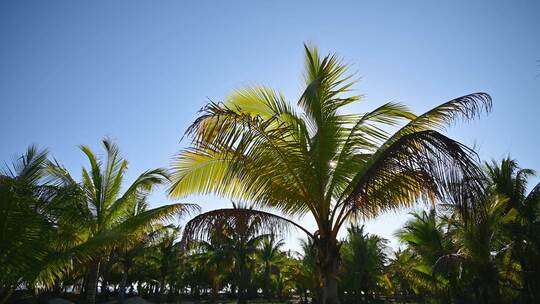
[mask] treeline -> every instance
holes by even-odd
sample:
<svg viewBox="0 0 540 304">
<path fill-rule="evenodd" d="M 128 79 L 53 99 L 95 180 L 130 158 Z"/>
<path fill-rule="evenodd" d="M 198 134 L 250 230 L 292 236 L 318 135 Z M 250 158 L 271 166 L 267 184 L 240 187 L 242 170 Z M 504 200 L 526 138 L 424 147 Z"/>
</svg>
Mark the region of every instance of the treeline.
<svg viewBox="0 0 540 304">
<path fill-rule="evenodd" d="M 174 216 L 198 210 L 194 205 L 177 204 L 148 209 L 147 197 L 154 186 L 166 183 L 168 178 L 166 171 L 161 169 L 146 171 L 128 186 L 122 182 L 128 165 L 114 144 L 105 140 L 106 159 L 101 160 L 86 146 L 80 147 L 88 158 L 89 168 L 84 169 L 79 183 L 61 164 L 49 160 L 46 152 L 32 147 L 11 165 L 5 167 L 0 178 L 0 291 L 3 302 L 29 301 L 54 297 L 84 298 L 88 301 L 123 300 L 126 296 L 137 295 L 164 302 L 171 302 L 186 298 L 216 300 L 229 297 L 244 302 L 249 299 L 294 300 L 306 303 L 317 303 L 322 286 L 316 247 L 311 240 L 302 241 L 301 252 L 286 251 L 279 233 L 262 233 L 260 218 L 215 216 L 206 239 L 182 239 L 182 229 L 171 224 Z M 540 299 L 540 185 L 536 185 L 529 193 L 527 181 L 535 173 L 528 169 L 521 169 L 514 160 L 506 159 L 485 165 L 484 195 L 470 208 L 458 208 L 459 204 L 443 203 L 431 210 L 413 214 L 413 218 L 395 233 L 402 245 L 396 252 L 387 246 L 387 240 L 365 232 L 362 226 L 351 225 L 340 245 L 339 291 L 343 303 L 375 302 L 390 299 L 405 301 L 426 301 L 430 303 L 516 303 L 531 303 Z M 249 207 L 236 204 L 232 207 L 240 212 Z"/>
</svg>

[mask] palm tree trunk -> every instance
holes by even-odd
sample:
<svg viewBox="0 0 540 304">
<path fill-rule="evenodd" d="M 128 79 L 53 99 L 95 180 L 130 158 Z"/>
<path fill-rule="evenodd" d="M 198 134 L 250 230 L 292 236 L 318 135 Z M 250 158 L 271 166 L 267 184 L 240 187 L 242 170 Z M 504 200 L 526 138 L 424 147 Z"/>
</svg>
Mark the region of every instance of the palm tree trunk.
<svg viewBox="0 0 540 304">
<path fill-rule="evenodd" d="M 162 275 L 159 286 L 159 296 L 160 302 L 165 302 L 167 298 L 167 295 L 165 291 L 165 275 Z"/>
<path fill-rule="evenodd" d="M 322 304 L 339 304 L 338 283 L 337 279 L 340 259 L 339 245 L 337 244 L 337 240 L 333 240 L 325 238 L 317 239 L 318 247 L 318 264 L 320 272 L 322 276 L 323 283 L 320 302 Z"/>
<path fill-rule="evenodd" d="M 264 279 L 264 296 L 266 300 L 270 299 L 270 269 L 269 265 L 267 265 L 265 266 Z"/>
<path fill-rule="evenodd" d="M 239 262 L 239 273 L 240 275 L 238 287 L 238 299 L 237 303 L 239 304 L 243 304 L 247 303 L 247 295 L 246 291 L 247 287 L 247 270 L 245 266 L 245 260 L 244 262 L 243 259 Z"/>
<path fill-rule="evenodd" d="M 120 303 L 123 303 L 125 297 L 127 282 L 128 277 L 129 265 L 128 263 L 123 263 L 123 269 L 121 281 L 120 283 L 119 300 Z"/>
<path fill-rule="evenodd" d="M 323 273 L 323 279 L 322 300 L 322 304 L 339 304 L 338 286 L 337 275 L 337 268 L 334 270 L 328 271 L 325 273 Z M 337 265 L 337 260 L 336 263 Z"/>
<path fill-rule="evenodd" d="M 90 267 L 90 271 L 88 279 L 87 288 L 86 303 L 89 304 L 95 304 L 96 302 L 97 288 L 99 276 L 100 264 L 100 258 L 92 260 Z"/>
</svg>

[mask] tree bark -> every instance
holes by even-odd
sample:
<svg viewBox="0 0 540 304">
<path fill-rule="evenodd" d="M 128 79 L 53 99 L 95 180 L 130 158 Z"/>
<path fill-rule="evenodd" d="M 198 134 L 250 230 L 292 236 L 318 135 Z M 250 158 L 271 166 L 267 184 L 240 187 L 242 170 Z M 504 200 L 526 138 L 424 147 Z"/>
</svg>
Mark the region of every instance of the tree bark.
<svg viewBox="0 0 540 304">
<path fill-rule="evenodd" d="M 264 280 L 264 295 L 265 299 L 269 300 L 270 298 L 270 269 L 269 265 L 265 265 Z"/>
<path fill-rule="evenodd" d="M 323 282 L 322 299 L 322 304 L 340 304 L 338 290 L 337 270 L 337 258 L 334 264 L 336 264 L 336 268 L 327 270 L 323 274 Z"/>
<path fill-rule="evenodd" d="M 322 289 L 320 303 L 323 304 L 338 304 L 340 303 L 338 291 L 338 282 L 337 277 L 339 268 L 340 256 L 340 247 L 336 240 L 334 240 L 327 238 L 321 238 L 316 241 L 318 244 L 317 248 L 318 262 L 319 269 L 322 276 Z"/>
<path fill-rule="evenodd" d="M 124 302 L 126 290 L 128 276 L 129 266 L 127 263 L 123 263 L 123 269 L 122 276 L 120 284 L 119 298 L 119 302 L 122 303 Z"/>
<path fill-rule="evenodd" d="M 96 302 L 97 288 L 99 276 L 100 264 L 100 259 L 96 259 L 91 262 L 90 269 L 90 271 L 88 279 L 87 288 L 86 303 L 89 304 L 95 304 Z"/>
<path fill-rule="evenodd" d="M 240 278 L 239 279 L 238 294 L 238 298 L 237 303 L 240 304 L 246 304 L 247 302 L 247 285 L 248 281 L 246 265 L 245 266 L 245 261 L 242 256 L 240 263 L 239 261 L 239 274 Z"/>
</svg>

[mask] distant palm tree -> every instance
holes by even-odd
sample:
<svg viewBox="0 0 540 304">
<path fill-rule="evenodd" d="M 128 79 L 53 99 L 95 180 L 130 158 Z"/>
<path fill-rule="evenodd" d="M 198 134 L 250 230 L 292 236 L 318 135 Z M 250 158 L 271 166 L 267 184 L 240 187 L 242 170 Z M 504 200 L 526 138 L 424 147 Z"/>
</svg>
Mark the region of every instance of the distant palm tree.
<svg viewBox="0 0 540 304">
<path fill-rule="evenodd" d="M 387 258 L 385 252 L 388 241 L 376 235 L 371 235 L 363 231 L 365 226 L 359 226 L 351 225 L 347 230 L 347 238 L 342 247 L 342 263 L 341 282 L 340 284 L 350 297 L 350 301 L 363 297 L 373 297 L 375 293 L 380 290 L 379 283 L 384 271 L 384 266 Z"/>
<path fill-rule="evenodd" d="M 275 208 L 287 216 L 298 217 L 308 214 L 314 217 L 319 230 L 312 232 L 303 229 L 314 242 L 317 249 L 318 263 L 323 278 L 322 303 L 338 303 L 339 242 L 336 235 L 347 222 L 376 216 L 386 211 L 424 201 L 447 200 L 449 196 L 454 196 L 453 185 L 463 182 L 471 193 L 480 192 L 482 172 L 478 167 L 475 152 L 437 131 L 458 119 L 471 119 L 491 109 L 491 97 L 484 93 L 477 93 L 456 98 L 417 116 L 400 103 L 387 103 L 363 114 L 343 114 L 344 108 L 359 100 L 362 96 L 350 94 L 355 81 L 347 74 L 348 68 L 335 54 L 321 57 L 316 49 L 305 46 L 305 85 L 296 106 L 286 101 L 283 95 L 266 87 L 255 87 L 237 91 L 220 103 L 212 102 L 202 109 L 200 115 L 185 133 L 193 138 L 191 146 L 180 153 L 173 167 L 173 183 L 169 193 L 174 197 L 183 197 L 193 193 L 206 194 L 211 193 L 250 203 L 255 206 Z M 254 210 L 227 214 L 231 215 L 263 217 L 274 225 L 279 218 Z M 214 211 L 224 215 L 228 210 Z M 396 131 L 391 128 L 400 126 Z"/>
<path fill-rule="evenodd" d="M 143 211 L 133 216 L 124 217 L 155 185 L 163 184 L 168 178 L 164 169 L 149 170 L 138 176 L 132 184 L 121 194 L 121 190 L 128 165 L 127 161 L 121 157 L 117 146 L 107 139 L 103 143 L 107 157 L 103 163 L 92 151 L 89 147 L 82 145 L 81 149 L 86 156 L 90 164 L 90 169 L 83 168 L 81 183 L 77 182 L 65 168 L 56 163 L 50 165 L 50 173 L 55 179 L 57 186 L 76 188 L 77 190 L 71 201 L 71 207 L 63 216 L 65 221 L 76 222 L 88 237 L 86 241 L 72 250 L 79 258 L 89 262 L 90 269 L 87 284 L 87 292 L 86 299 L 89 304 L 95 303 L 102 254 L 106 248 L 113 248 L 115 243 L 128 240 L 149 225 L 156 222 L 191 209 L 193 205 L 173 204 Z"/>
<path fill-rule="evenodd" d="M 398 273 L 409 281 L 409 285 L 414 289 L 416 294 L 426 296 L 431 295 L 435 295 L 448 301 L 449 284 L 447 278 L 442 277 L 440 273 L 435 273 L 433 269 L 440 257 L 454 253 L 452 243 L 449 237 L 445 235 L 444 226 L 438 218 L 435 209 L 431 209 L 429 212 L 423 211 L 419 213 L 413 212 L 410 214 L 414 217 L 406 223 L 395 235 L 402 243 L 407 245 L 408 251 L 396 257 L 399 262 L 407 261 L 410 264 L 403 267 L 407 269 L 399 269 Z"/>
<path fill-rule="evenodd" d="M 125 296 L 128 280 L 128 276 L 132 268 L 135 264 L 135 260 L 142 257 L 144 253 L 148 251 L 155 241 L 163 235 L 168 228 L 168 226 L 164 226 L 160 223 L 156 223 L 138 231 L 138 232 L 122 242 L 117 242 L 114 256 L 120 265 L 121 271 L 121 278 L 119 286 L 119 302 L 123 303 Z M 148 210 L 148 206 L 147 197 L 143 197 L 127 209 L 123 217 L 120 221 L 124 221 L 136 216 Z"/>
<path fill-rule="evenodd" d="M 220 291 L 223 287 L 224 281 L 228 274 L 234 272 L 233 265 L 234 262 L 232 248 L 221 235 L 221 232 L 218 227 L 213 233 L 208 240 L 199 240 L 195 243 L 196 253 L 192 255 L 193 259 L 203 265 L 208 274 L 212 290 L 213 301 L 216 301 Z"/>
<path fill-rule="evenodd" d="M 174 272 L 175 267 L 179 266 L 179 261 L 181 257 L 181 247 L 179 243 L 180 228 L 178 227 L 170 228 L 172 227 L 167 227 L 160 236 L 159 240 L 154 246 L 156 254 L 153 258 L 157 263 L 159 270 L 159 291 L 164 299 L 166 296 L 166 281 Z"/>
<path fill-rule="evenodd" d="M 205 237 L 220 245 L 221 255 L 233 257 L 235 277 L 238 289 L 238 303 L 246 303 L 250 279 L 249 265 L 253 260 L 262 241 L 272 236 L 267 233 L 261 233 L 261 228 L 267 225 L 265 217 L 251 217 L 237 216 L 253 210 L 241 204 L 237 204 L 233 203 L 233 208 L 225 211 L 217 210 L 201 214 L 192 219 L 185 227 L 185 232 L 184 236 L 188 238 L 183 241 L 188 243 L 191 235 L 199 235 L 202 233 Z M 206 231 L 198 232 L 192 231 L 198 229 L 203 226 Z"/>
<path fill-rule="evenodd" d="M 491 187 L 493 193 L 500 196 L 508 201 L 505 208 L 505 214 L 515 214 L 516 220 L 506 223 L 509 238 L 512 242 L 512 251 L 515 258 L 521 265 L 521 272 L 524 285 L 522 296 L 522 300 L 526 302 L 535 302 L 540 301 L 540 259 L 540 183 L 534 185 L 528 193 L 528 179 L 536 174 L 533 170 L 521 168 L 515 160 L 509 158 L 505 158 L 499 162 L 494 161 L 486 164 L 487 173 Z"/>
<path fill-rule="evenodd" d="M 271 274 L 272 270 L 277 269 L 277 267 L 283 259 L 285 255 L 282 249 L 285 244 L 283 240 L 278 238 L 273 234 L 270 237 L 263 240 L 260 246 L 258 256 L 260 261 L 262 262 L 264 271 L 263 276 L 263 294 L 266 299 L 270 299 L 272 295 L 271 292 Z"/>
</svg>

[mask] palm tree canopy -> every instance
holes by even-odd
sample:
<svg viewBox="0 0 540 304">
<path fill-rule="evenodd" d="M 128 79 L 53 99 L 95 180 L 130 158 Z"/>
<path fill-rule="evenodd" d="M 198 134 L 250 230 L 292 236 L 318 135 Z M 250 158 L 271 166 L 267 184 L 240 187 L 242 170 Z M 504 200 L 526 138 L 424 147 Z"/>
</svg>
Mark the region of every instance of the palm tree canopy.
<svg viewBox="0 0 540 304">
<path fill-rule="evenodd" d="M 78 226 L 82 234 L 86 236 L 79 245 L 72 248 L 69 253 L 80 259 L 96 257 L 96 253 L 115 244 L 138 240 L 139 233 L 154 223 L 171 218 L 176 215 L 198 210 L 197 205 L 187 204 L 171 204 L 151 209 L 147 208 L 146 198 L 153 188 L 168 181 L 168 175 L 164 169 L 156 169 L 145 171 L 123 190 L 123 185 L 128 164 L 127 160 L 121 157 L 118 147 L 107 138 L 102 142 L 106 155 L 105 161 L 101 159 L 87 146 L 79 146 L 89 162 L 90 168 L 82 168 L 82 177 L 81 182 L 77 182 L 65 168 L 57 163 L 50 163 L 48 170 L 52 181 L 56 186 L 74 190 L 70 192 L 70 198 L 59 215 L 60 221 L 68 222 Z"/>
<path fill-rule="evenodd" d="M 283 95 L 267 87 L 253 87 L 236 91 L 220 103 L 211 102 L 201 110 L 201 114 L 185 133 L 192 138 L 192 145 L 180 153 L 174 164 L 170 193 L 174 198 L 196 193 L 201 194 L 213 193 L 233 199 L 249 202 L 255 206 L 276 208 L 289 216 L 313 215 L 322 233 L 331 233 L 333 237 L 346 221 L 360 217 L 373 217 L 384 211 L 409 205 L 419 201 L 451 198 L 465 205 L 471 201 L 455 198 L 453 185 L 462 180 L 463 190 L 477 190 L 482 186 L 475 152 L 439 132 L 457 119 L 472 119 L 491 108 L 491 97 L 485 93 L 476 93 L 450 100 L 421 115 L 415 115 L 404 105 L 397 103 L 387 103 L 367 112 L 358 114 L 345 114 L 344 107 L 360 100 L 362 96 L 351 93 L 354 81 L 348 71 L 348 66 L 336 55 L 320 56 L 316 48 L 305 46 L 305 86 L 296 105 L 287 101 Z"/>
<path fill-rule="evenodd" d="M 51 251 L 51 243 L 57 232 L 44 211 L 54 191 L 44 183 L 45 168 L 48 161 L 46 150 L 41 150 L 34 146 L 30 146 L 24 154 L 13 161 L 11 166 L 4 166 L 0 172 L 0 224 L 0 263 L 2 269 L 0 273 L 0 291 L 4 288 L 15 288 L 24 281 L 31 282 L 37 278 L 39 271 L 47 261 L 47 257 Z"/>
</svg>

